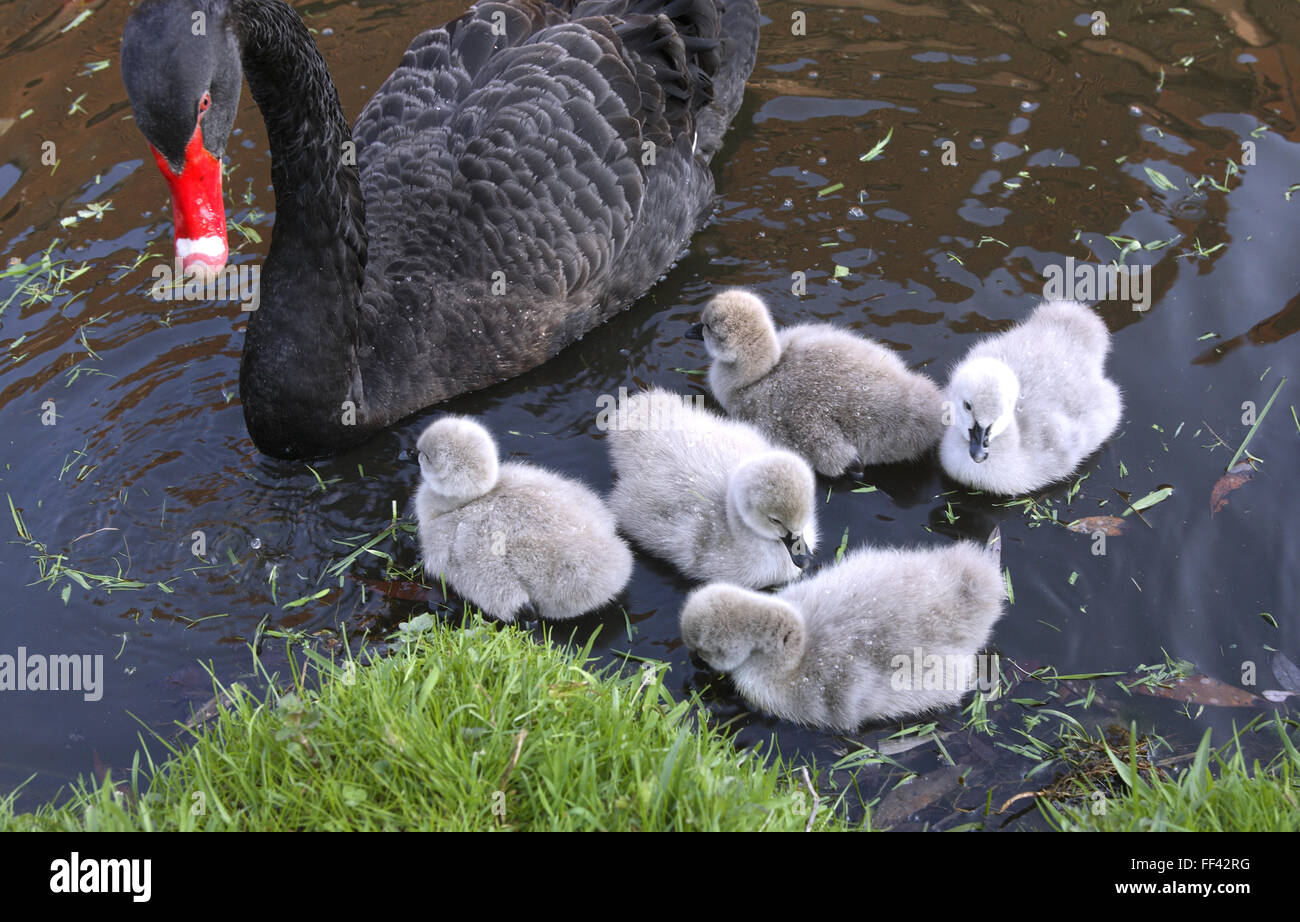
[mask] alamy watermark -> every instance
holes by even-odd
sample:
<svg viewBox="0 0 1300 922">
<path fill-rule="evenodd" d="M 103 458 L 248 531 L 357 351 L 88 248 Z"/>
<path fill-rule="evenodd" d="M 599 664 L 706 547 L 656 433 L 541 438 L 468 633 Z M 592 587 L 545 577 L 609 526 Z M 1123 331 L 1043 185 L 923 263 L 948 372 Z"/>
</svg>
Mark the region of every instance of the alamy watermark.
<svg viewBox="0 0 1300 922">
<path fill-rule="evenodd" d="M 891 687 L 896 690 L 935 690 L 964 691 L 976 689 L 988 693 L 997 690 L 1000 677 L 999 658 L 998 654 L 925 654 L 921 647 L 914 647 L 912 654 L 898 654 L 890 658 Z"/>
<path fill-rule="evenodd" d="M 149 902 L 151 895 L 151 859 L 107 859 L 83 858 L 74 850 L 68 859 L 55 859 L 50 866 L 52 873 L 49 886 L 52 893 L 130 893 L 134 902 Z"/>
<path fill-rule="evenodd" d="M 16 655 L 0 654 L 0 691 L 81 691 L 85 701 L 98 701 L 102 698 L 103 654 L 61 655 L 28 654 L 26 647 L 18 646 Z"/>
<path fill-rule="evenodd" d="M 1131 301 L 1134 311 L 1144 312 L 1150 308 L 1152 291 L 1150 266 L 1134 266 L 1102 265 L 1076 261 L 1073 257 L 1067 257 L 1064 265 L 1050 264 L 1043 269 L 1044 283 L 1043 297 L 1048 300 L 1070 300 L 1086 302 L 1101 300 Z"/>
<path fill-rule="evenodd" d="M 596 428 L 602 431 L 655 431 L 673 429 L 681 409 L 704 409 L 704 395 L 682 395 L 663 392 L 657 392 L 648 396 L 643 410 L 633 413 L 629 412 L 628 402 L 629 396 L 626 387 L 619 387 L 618 395 L 602 394 L 596 398 Z"/>
<path fill-rule="evenodd" d="M 260 267 L 253 264 L 228 264 L 216 273 L 201 263 L 185 268 L 179 255 L 172 263 L 161 262 L 154 266 L 151 275 L 154 281 L 149 294 L 156 300 L 214 301 L 240 300 L 242 311 L 249 312 L 257 310 L 260 304 Z"/>
</svg>

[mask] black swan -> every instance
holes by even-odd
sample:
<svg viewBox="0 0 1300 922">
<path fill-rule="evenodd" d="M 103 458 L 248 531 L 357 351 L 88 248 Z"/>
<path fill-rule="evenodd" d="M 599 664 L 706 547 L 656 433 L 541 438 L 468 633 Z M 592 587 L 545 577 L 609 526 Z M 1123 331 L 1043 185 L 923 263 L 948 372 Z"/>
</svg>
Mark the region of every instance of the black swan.
<svg viewBox="0 0 1300 922">
<path fill-rule="evenodd" d="M 434 403 L 512 377 L 545 361 L 643 294 L 677 258 L 712 206 L 713 182 L 708 165 L 737 109 L 757 51 L 759 16 L 755 0 L 501 0 L 479 3 L 448 25 L 419 34 L 350 130 L 323 58 L 304 23 L 285 0 L 143 0 L 125 25 L 121 52 L 123 77 L 135 117 L 173 194 L 177 255 L 187 267 L 221 269 L 227 256 L 219 162 L 237 110 L 242 73 L 264 118 L 270 143 L 277 213 L 257 310 L 250 313 L 240 371 L 240 395 L 248 431 L 260 451 L 283 459 L 331 455 Z"/>
</svg>

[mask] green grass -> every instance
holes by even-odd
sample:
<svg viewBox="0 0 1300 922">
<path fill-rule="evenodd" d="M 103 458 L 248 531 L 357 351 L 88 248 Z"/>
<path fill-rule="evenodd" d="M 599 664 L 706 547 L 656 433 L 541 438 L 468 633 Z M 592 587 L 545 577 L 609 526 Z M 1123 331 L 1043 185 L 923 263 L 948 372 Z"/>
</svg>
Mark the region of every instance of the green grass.
<svg viewBox="0 0 1300 922">
<path fill-rule="evenodd" d="M 723 733 L 696 724 L 697 702 L 673 702 L 662 683 L 662 666 L 627 675 L 591 672 L 589 652 L 539 645 L 512 628 L 498 629 L 475 617 L 464 630 L 438 626 L 426 615 L 406 626 L 393 654 L 366 668 L 331 664 L 313 652 L 294 674 L 319 677 L 262 701 L 235 687 L 230 704 L 204 730 L 167 743 L 171 756 L 160 766 L 139 755 L 128 778 L 77 784 L 65 803 L 15 815 L 13 795 L 0 800 L 0 830 L 760 830 L 839 828 L 830 804 L 814 804 L 807 773 L 776 759 L 736 750 Z"/>
<path fill-rule="evenodd" d="M 1197 749 L 1190 767 L 1177 776 L 1157 778 L 1135 771 L 1136 753 L 1129 753 L 1127 760 L 1107 746 L 1105 751 L 1123 787 L 1117 796 L 1107 791 L 1077 804 L 1056 805 L 1040 799 L 1040 807 L 1054 829 L 1075 831 L 1300 831 L 1300 755 L 1279 719 L 1275 723 L 1283 750 L 1267 767 L 1256 761 L 1248 768 L 1237 735 L 1222 752 L 1211 748 L 1211 732 L 1207 730 Z"/>
</svg>

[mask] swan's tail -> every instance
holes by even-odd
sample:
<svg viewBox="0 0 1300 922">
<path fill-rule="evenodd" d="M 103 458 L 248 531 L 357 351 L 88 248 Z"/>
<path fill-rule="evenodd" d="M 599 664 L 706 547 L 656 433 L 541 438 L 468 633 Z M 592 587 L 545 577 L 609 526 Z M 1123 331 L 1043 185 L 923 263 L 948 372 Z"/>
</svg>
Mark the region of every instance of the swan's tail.
<svg viewBox="0 0 1300 922">
<path fill-rule="evenodd" d="M 721 146 L 726 129 L 740 108 L 745 85 L 755 64 L 759 39 L 760 14 L 756 0 L 715 0 L 721 12 L 720 66 L 713 78 L 713 101 L 697 116 L 698 150 L 706 160 L 710 160 Z"/>
<path fill-rule="evenodd" d="M 605 15 L 622 21 L 615 29 L 626 49 L 654 70 L 653 84 L 664 91 L 663 112 L 674 138 L 688 130 L 696 132 L 693 141 L 696 152 L 709 161 L 721 145 L 726 128 L 739 109 L 746 82 L 754 65 L 758 46 L 759 14 L 756 0 L 578 0 L 551 0 L 557 7 L 570 9 L 571 19 Z"/>
</svg>

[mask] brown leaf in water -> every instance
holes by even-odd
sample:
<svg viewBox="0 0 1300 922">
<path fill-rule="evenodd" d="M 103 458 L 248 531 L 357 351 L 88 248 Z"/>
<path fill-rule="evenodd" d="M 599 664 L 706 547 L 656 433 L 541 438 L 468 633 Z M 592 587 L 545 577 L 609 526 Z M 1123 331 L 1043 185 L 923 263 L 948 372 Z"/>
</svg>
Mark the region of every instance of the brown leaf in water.
<svg viewBox="0 0 1300 922">
<path fill-rule="evenodd" d="M 893 789 L 884 799 L 872 815 L 873 825 L 890 826 L 902 821 L 933 803 L 955 787 L 964 769 L 962 766 L 945 766 Z"/>
<path fill-rule="evenodd" d="M 1220 477 L 1213 487 L 1210 499 L 1211 512 L 1212 516 L 1224 506 L 1228 504 L 1227 494 L 1240 487 L 1253 478 L 1253 469 L 1249 462 L 1238 462 L 1231 470 Z"/>
<path fill-rule="evenodd" d="M 384 581 L 371 579 L 363 577 L 354 577 L 359 582 L 389 599 L 412 600 L 418 601 L 427 599 L 430 590 L 416 582 L 401 580 L 390 580 Z"/>
<path fill-rule="evenodd" d="M 1099 515 L 1077 519 L 1067 524 L 1066 528 L 1072 532 L 1090 534 L 1100 531 L 1109 536 L 1117 536 L 1125 533 L 1128 523 L 1123 519 L 1113 516 Z"/>
<path fill-rule="evenodd" d="M 1142 694 L 1203 705 L 1227 707 L 1253 707 L 1266 706 L 1265 700 L 1240 688 L 1202 674 L 1194 674 L 1174 681 L 1168 686 L 1128 685 L 1141 677 L 1134 674 L 1122 680 L 1132 691 Z"/>
</svg>

